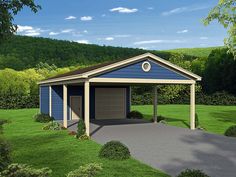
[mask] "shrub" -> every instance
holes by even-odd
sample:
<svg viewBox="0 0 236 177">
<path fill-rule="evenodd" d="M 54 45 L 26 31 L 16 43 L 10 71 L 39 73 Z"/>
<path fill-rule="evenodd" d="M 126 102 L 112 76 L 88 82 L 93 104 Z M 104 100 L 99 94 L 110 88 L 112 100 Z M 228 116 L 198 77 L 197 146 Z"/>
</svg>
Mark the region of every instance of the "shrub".
<svg viewBox="0 0 236 177">
<path fill-rule="evenodd" d="M 86 130 L 86 128 L 83 120 L 81 119 L 80 119 L 77 126 L 77 138 L 80 138 L 80 136 L 84 135 Z"/>
<path fill-rule="evenodd" d="M 59 125 L 61 124 L 55 121 L 52 121 L 50 122 L 42 128 L 44 129 L 42 130 L 62 130 L 63 129 L 61 125 Z"/>
<path fill-rule="evenodd" d="M 132 111 L 127 114 L 127 118 L 134 119 L 142 119 L 143 118 L 143 114 L 138 111 Z"/>
<path fill-rule="evenodd" d="M 97 175 L 99 171 L 100 172 L 102 169 L 102 168 L 101 164 L 93 163 L 88 164 L 83 166 L 80 166 L 79 169 L 72 171 L 66 175 L 68 176 L 66 177 L 93 177 Z"/>
<path fill-rule="evenodd" d="M 36 114 L 34 117 L 34 118 L 36 122 L 45 123 L 49 122 L 54 120 L 54 118 L 49 116 L 48 114 L 42 114 L 44 113 L 40 114 Z"/>
<path fill-rule="evenodd" d="M 91 138 L 85 134 L 83 135 L 82 135 L 77 139 L 82 140 L 89 140 Z"/>
<path fill-rule="evenodd" d="M 129 149 L 125 145 L 118 141 L 111 141 L 109 142 L 108 142 L 104 145 L 103 146 L 100 151 L 99 153 L 99 157 L 104 158 L 106 158 L 112 160 L 119 160 L 128 159 L 130 157 L 130 153 Z"/>
<path fill-rule="evenodd" d="M 1 171 L 7 167 L 11 161 L 10 154 L 10 146 L 4 139 L 0 137 L 0 171 Z"/>
<path fill-rule="evenodd" d="M 176 177 L 211 177 L 207 175 L 200 170 L 196 170 L 192 169 L 194 170 L 187 169 L 183 171 Z"/>
<path fill-rule="evenodd" d="M 226 130 L 224 134 L 226 135 L 224 136 L 235 137 L 236 137 L 236 125 L 232 125 L 234 126 L 231 126 Z"/>
<path fill-rule="evenodd" d="M 11 164 L 2 172 L 0 176 L 3 177 L 50 177 L 52 172 L 49 168 L 35 169 L 28 165 L 24 164 Z"/>
<path fill-rule="evenodd" d="M 3 132 L 3 124 L 8 123 L 8 121 L 6 120 L 0 120 L 0 134 L 4 133 Z"/>
</svg>

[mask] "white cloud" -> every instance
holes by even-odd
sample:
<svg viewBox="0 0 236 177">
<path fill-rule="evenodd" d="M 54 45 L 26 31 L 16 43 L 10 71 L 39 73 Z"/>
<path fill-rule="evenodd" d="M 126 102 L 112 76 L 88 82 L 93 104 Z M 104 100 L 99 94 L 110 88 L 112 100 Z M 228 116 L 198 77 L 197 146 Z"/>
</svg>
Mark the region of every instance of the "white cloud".
<svg viewBox="0 0 236 177">
<path fill-rule="evenodd" d="M 199 38 L 202 40 L 207 40 L 209 38 L 204 36 Z"/>
<path fill-rule="evenodd" d="M 90 21 L 94 18 L 90 16 L 84 16 L 80 18 L 82 22 L 83 21 Z"/>
<path fill-rule="evenodd" d="M 103 14 L 100 16 L 105 17 L 106 17 L 106 14 Z"/>
<path fill-rule="evenodd" d="M 114 40 L 114 38 L 112 37 L 106 37 L 105 40 L 110 41 Z"/>
<path fill-rule="evenodd" d="M 150 10 L 154 10 L 154 7 L 149 7 L 146 9 Z"/>
<path fill-rule="evenodd" d="M 88 33 L 88 31 L 86 30 L 82 31 L 85 33 Z"/>
<path fill-rule="evenodd" d="M 60 31 L 62 32 L 60 33 L 70 33 L 75 30 L 71 29 L 65 29 Z"/>
<path fill-rule="evenodd" d="M 177 32 L 178 34 L 190 32 L 186 29 L 178 31 Z"/>
<path fill-rule="evenodd" d="M 27 32 L 23 35 L 30 36 L 38 36 L 42 33 L 36 32 Z"/>
<path fill-rule="evenodd" d="M 175 14 L 177 14 L 185 12 L 190 12 L 197 11 L 209 8 L 208 6 L 191 7 L 190 6 L 188 7 L 181 7 L 177 8 L 167 11 L 163 12 L 162 14 L 163 16 L 167 16 Z"/>
<path fill-rule="evenodd" d="M 134 42 L 134 45 L 138 45 L 149 44 L 164 44 L 164 43 L 168 44 L 183 43 L 187 41 L 181 40 L 148 40 L 146 41 L 142 41 Z"/>
<path fill-rule="evenodd" d="M 31 26 L 25 26 L 17 25 L 17 32 L 23 32 L 28 30 L 32 30 L 34 28 Z"/>
<path fill-rule="evenodd" d="M 69 16 L 64 19 L 66 20 L 73 20 L 77 18 L 78 17 L 73 16 Z"/>
<path fill-rule="evenodd" d="M 52 36 L 55 35 L 59 35 L 61 33 L 57 32 L 51 32 L 48 34 Z"/>
<path fill-rule="evenodd" d="M 131 36 L 132 35 L 119 34 L 118 35 L 114 35 L 114 37 L 119 38 L 126 38 Z"/>
<path fill-rule="evenodd" d="M 40 28 L 35 28 L 31 26 L 24 26 L 18 25 L 17 28 L 17 33 L 19 33 L 23 35 L 30 36 L 38 36 L 43 32 L 47 31 L 48 30 L 43 30 Z"/>
<path fill-rule="evenodd" d="M 124 7 L 116 7 L 118 8 L 113 8 L 109 10 L 112 12 L 126 13 L 134 13 L 138 11 L 139 10 L 135 8 L 131 9 Z"/>
<path fill-rule="evenodd" d="M 87 40 L 76 40 L 75 42 L 83 44 L 89 44 L 89 41 Z"/>
</svg>

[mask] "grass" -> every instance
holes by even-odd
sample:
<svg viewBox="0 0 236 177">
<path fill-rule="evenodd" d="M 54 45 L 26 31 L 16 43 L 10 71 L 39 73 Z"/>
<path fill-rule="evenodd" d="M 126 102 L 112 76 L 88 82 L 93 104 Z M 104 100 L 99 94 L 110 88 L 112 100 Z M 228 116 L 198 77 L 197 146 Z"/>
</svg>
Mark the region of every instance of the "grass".
<svg viewBox="0 0 236 177">
<path fill-rule="evenodd" d="M 196 108 L 196 113 L 198 114 L 200 125 L 206 129 L 206 131 L 213 133 L 220 134 L 224 134 L 225 131 L 228 127 L 232 125 L 236 125 L 236 106 L 213 106 L 201 105 L 197 105 Z M 181 127 L 185 127 L 185 128 L 189 127 L 189 105 L 159 105 L 158 108 L 158 115 L 161 115 L 168 118 L 166 120 L 169 125 L 171 125 Z M 144 114 L 145 118 L 148 119 L 152 119 L 153 107 L 152 105 L 145 105 L 143 106 L 133 106 L 132 108 L 133 110 L 137 110 Z"/>
<path fill-rule="evenodd" d="M 177 53 L 182 53 L 186 55 L 198 57 L 208 57 L 209 55 L 212 51 L 212 50 L 220 48 L 224 48 L 222 47 L 208 47 L 204 48 L 183 48 L 175 49 L 167 50 L 165 51 Z"/>
<path fill-rule="evenodd" d="M 145 176 L 154 177 L 166 177 L 169 176 L 140 162 L 132 158 L 124 161 L 112 161 L 98 158 L 98 153 L 101 147 L 101 146 L 91 140 L 87 141 L 79 141 L 72 136 L 69 136 L 67 131 L 46 131 L 42 130 L 43 124 L 39 123 L 33 121 L 32 116 L 39 111 L 36 109 L 23 109 L 19 110 L 0 110 L 0 119 L 6 119 L 12 122 L 5 125 L 4 128 L 4 136 L 8 139 L 11 144 L 13 152 L 12 155 L 12 159 L 14 163 L 23 163 L 30 164 L 37 168 L 48 167 L 53 170 L 53 177 L 64 177 L 68 172 L 77 168 L 81 165 L 94 162 L 102 163 L 103 169 L 99 176 L 112 177 L 112 176 L 121 177 L 140 177 Z"/>
</svg>

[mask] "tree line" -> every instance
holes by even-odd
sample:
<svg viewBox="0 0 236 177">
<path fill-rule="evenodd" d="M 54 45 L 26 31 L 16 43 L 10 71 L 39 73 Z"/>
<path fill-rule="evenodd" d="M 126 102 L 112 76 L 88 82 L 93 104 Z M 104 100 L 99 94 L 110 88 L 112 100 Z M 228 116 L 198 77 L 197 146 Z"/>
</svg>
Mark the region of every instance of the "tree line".
<svg viewBox="0 0 236 177">
<path fill-rule="evenodd" d="M 232 54 L 227 53 L 227 49 L 223 48 L 212 50 L 212 52 L 208 58 L 192 57 L 187 59 L 186 55 L 173 53 L 168 55 L 168 60 L 173 63 L 197 74 L 203 77 L 203 81 L 197 84 L 197 90 L 198 98 L 197 102 L 203 104 L 236 104 L 236 62 Z M 44 79 L 79 68 L 82 68 L 91 65 L 90 63 L 97 62 L 93 61 L 83 62 L 75 65 L 64 67 L 58 67 L 53 61 L 49 59 L 49 61 L 41 62 L 37 63 L 37 59 L 34 64 L 29 64 L 28 67 L 35 66 L 31 68 L 21 70 L 17 70 L 13 67 L 10 67 L 0 70 L 0 101 L 0 108 L 15 108 L 34 107 L 38 107 L 38 99 L 39 91 L 37 82 Z M 181 85 L 165 85 L 158 87 L 159 96 L 159 101 L 164 104 L 171 103 L 188 103 L 189 87 Z M 137 104 L 149 104 L 151 103 L 152 87 L 149 86 L 133 87 L 133 103 Z M 18 64 L 7 55 L 1 55 L 0 60 L 2 58 L 12 64 Z M 116 53 L 106 58 L 107 61 L 110 57 L 115 56 L 120 57 Z M 96 54 L 90 53 L 91 56 L 98 54 L 99 50 L 97 48 Z M 45 53 L 45 57 L 49 58 L 50 53 Z M 28 56 L 27 51 L 25 55 L 21 52 L 19 55 Z M 133 48 L 129 54 L 133 54 L 134 49 Z M 103 52 L 107 49 L 104 46 Z M 119 47 L 118 51 L 123 49 Z M 32 54 L 29 58 L 33 56 L 33 51 Z M 26 39 L 32 39 L 27 37 Z M 57 56 L 60 56 L 59 52 Z M 102 60 L 98 61 L 102 63 Z M 66 60 L 70 61 L 69 58 Z M 147 101 L 144 103 L 143 100 Z M 24 45 L 19 47 L 23 47 Z"/>
</svg>

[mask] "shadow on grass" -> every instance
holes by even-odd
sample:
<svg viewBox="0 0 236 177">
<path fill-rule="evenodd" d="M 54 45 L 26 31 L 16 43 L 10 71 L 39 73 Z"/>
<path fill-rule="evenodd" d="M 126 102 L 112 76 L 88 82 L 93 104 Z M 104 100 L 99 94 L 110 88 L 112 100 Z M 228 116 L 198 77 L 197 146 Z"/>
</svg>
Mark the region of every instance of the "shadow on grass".
<svg viewBox="0 0 236 177">
<path fill-rule="evenodd" d="M 232 123 L 236 124 L 236 111 L 232 110 L 228 111 L 214 112 L 210 113 L 211 115 L 212 116 L 217 120 L 219 121 Z"/>
<path fill-rule="evenodd" d="M 176 118 L 165 117 L 165 121 L 168 123 L 169 122 L 180 122 L 186 126 L 186 127 L 190 128 L 190 126 L 188 122 L 184 120 Z M 152 118 L 152 116 L 148 114 L 144 114 L 144 118 L 147 120 L 151 120 Z"/>
</svg>

